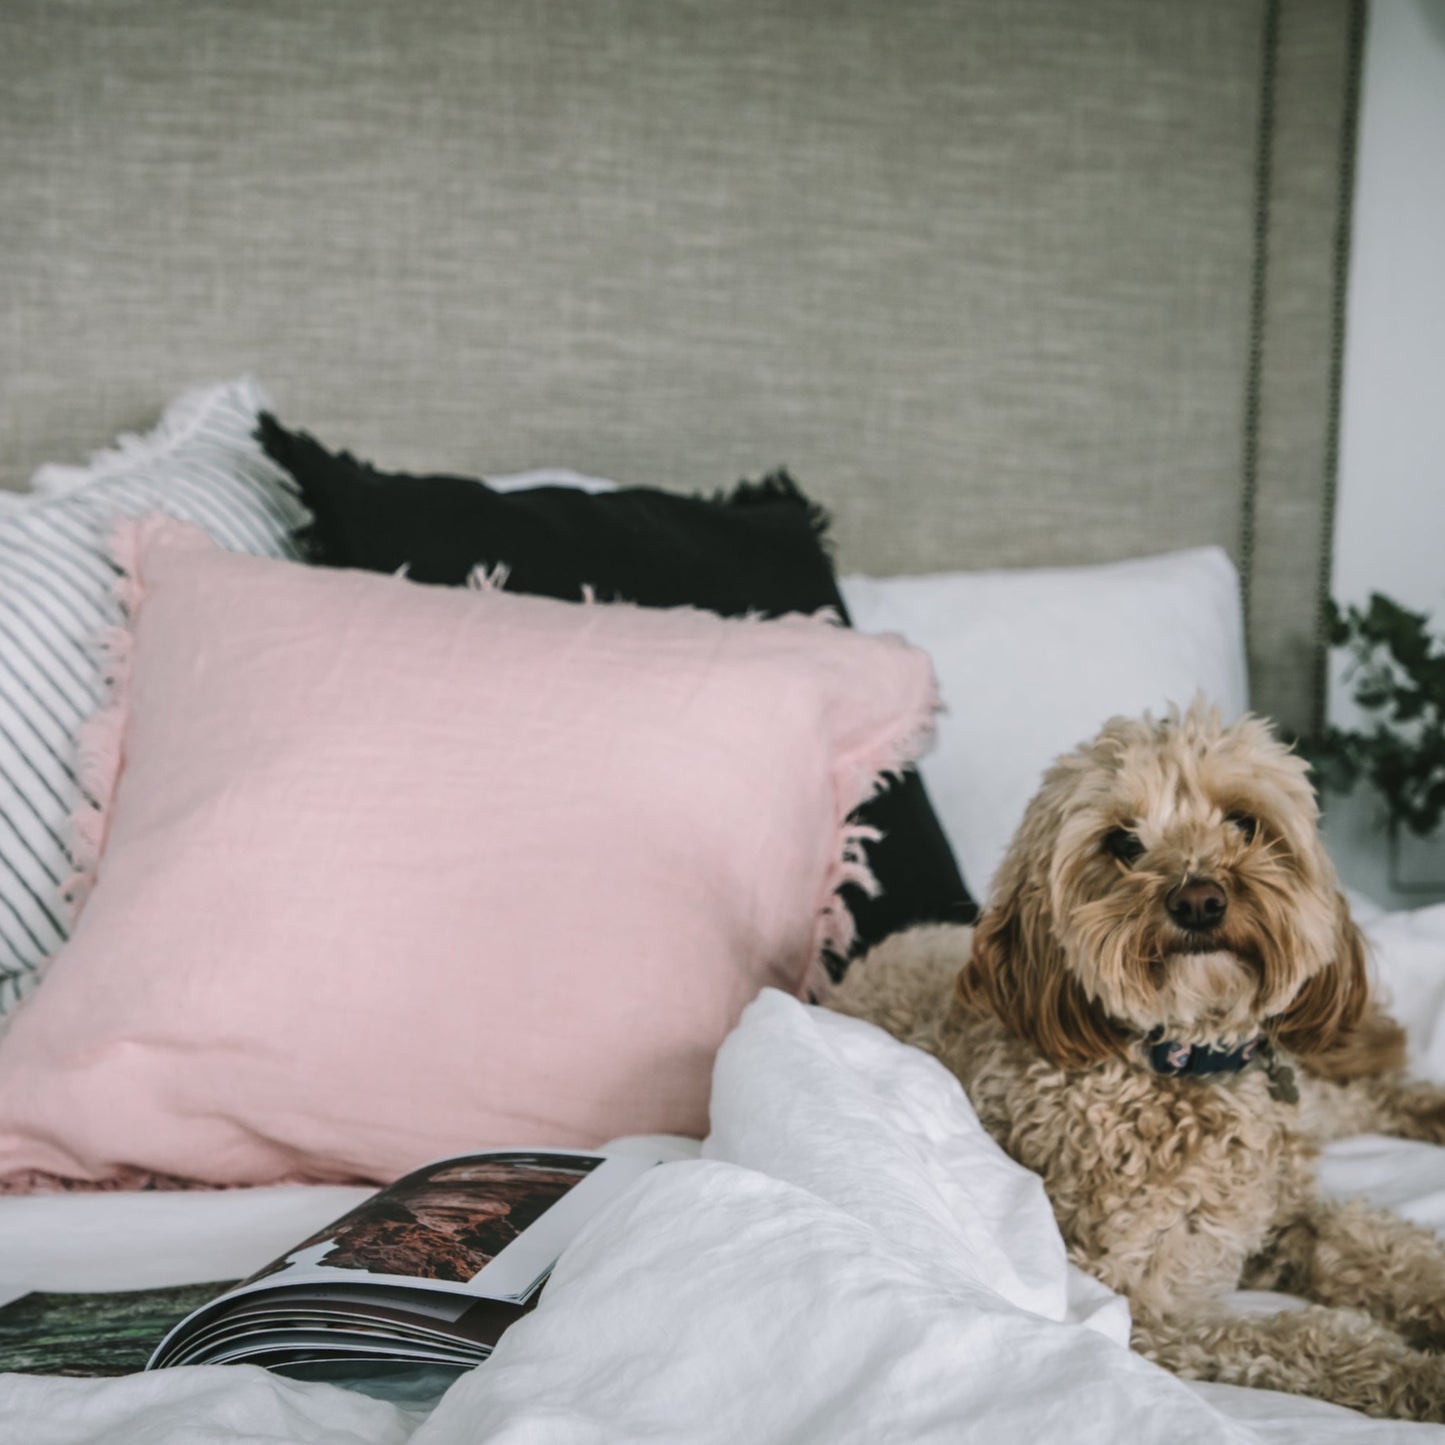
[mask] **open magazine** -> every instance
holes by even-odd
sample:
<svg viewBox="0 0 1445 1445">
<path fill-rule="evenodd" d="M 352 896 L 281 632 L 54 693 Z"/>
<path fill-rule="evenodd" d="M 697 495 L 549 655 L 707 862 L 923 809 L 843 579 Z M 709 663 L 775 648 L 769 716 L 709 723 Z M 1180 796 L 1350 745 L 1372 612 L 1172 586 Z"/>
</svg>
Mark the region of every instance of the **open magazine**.
<svg viewBox="0 0 1445 1445">
<path fill-rule="evenodd" d="M 245 1361 L 285 1371 L 364 1360 L 471 1367 L 485 1359 L 508 1326 L 533 1306 L 556 1259 L 581 1227 L 658 1159 L 566 1150 L 506 1150 L 456 1157 L 428 1165 L 399 1179 L 262 1270 L 187 1315 L 157 1346 L 146 1368 Z"/>
</svg>

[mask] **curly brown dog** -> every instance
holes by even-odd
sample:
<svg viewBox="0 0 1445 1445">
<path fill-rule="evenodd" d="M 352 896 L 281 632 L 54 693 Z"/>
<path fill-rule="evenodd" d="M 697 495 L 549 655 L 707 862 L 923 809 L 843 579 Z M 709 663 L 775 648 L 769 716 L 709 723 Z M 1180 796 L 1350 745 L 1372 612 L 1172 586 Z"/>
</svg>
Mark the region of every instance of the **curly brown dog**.
<svg viewBox="0 0 1445 1445">
<path fill-rule="evenodd" d="M 1313 1165 L 1319 1139 L 1365 1130 L 1445 1142 L 1445 1092 L 1403 1078 L 1401 1031 L 1370 1004 L 1364 950 L 1320 841 L 1308 769 L 1252 717 L 1227 727 L 1200 706 L 1160 721 L 1118 719 L 1047 772 L 1004 861 L 977 930 L 935 926 L 894 936 L 854 966 L 829 1002 L 937 1055 L 962 1081 L 983 1123 L 1014 1158 L 1041 1175 L 1073 1261 L 1129 1298 L 1135 1348 L 1183 1376 L 1313 1395 L 1375 1415 L 1445 1421 L 1445 1323 L 1445 1248 L 1432 1233 L 1359 1203 L 1332 1204 L 1318 1192 Z M 1286 1291 L 1310 1303 L 1269 1315 L 1230 1313 L 1229 1295 L 1240 1287 Z"/>
</svg>

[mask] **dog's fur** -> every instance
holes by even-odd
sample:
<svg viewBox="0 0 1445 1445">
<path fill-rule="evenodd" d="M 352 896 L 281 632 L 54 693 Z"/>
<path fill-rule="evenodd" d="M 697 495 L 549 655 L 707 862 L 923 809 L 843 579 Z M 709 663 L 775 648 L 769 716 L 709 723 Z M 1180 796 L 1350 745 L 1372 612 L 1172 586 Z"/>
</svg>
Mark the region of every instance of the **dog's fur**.
<svg viewBox="0 0 1445 1445">
<path fill-rule="evenodd" d="M 1369 1000 L 1365 952 L 1317 834 L 1317 809 L 1305 766 L 1256 718 L 1225 727 L 1200 705 L 1157 722 L 1119 719 L 1049 770 L 1008 852 L 977 930 L 938 926 L 895 935 L 854 966 L 829 1002 L 937 1055 L 962 1081 L 983 1123 L 1013 1157 L 1041 1175 L 1073 1261 L 1130 1299 L 1136 1348 L 1181 1375 L 1313 1395 L 1376 1415 L 1445 1421 L 1445 1293 L 1445 1249 L 1432 1233 L 1360 1204 L 1331 1204 L 1318 1193 L 1313 1165 L 1317 1139 L 1366 1130 L 1445 1142 L 1445 1092 L 1404 1079 L 1402 1034 Z M 1148 1061 L 1148 1037 L 1231 1048 L 1263 1034 L 1275 1052 L 1237 1072 L 1197 1077 L 1156 1074 Z M 1283 1290 L 1311 1303 L 1274 1314 L 1231 1313 L 1228 1296 L 1240 1287 Z M 1182 887 L 1205 879 L 1223 893 L 1223 917 L 1178 921 Z M 1300 1099 L 1291 1103 L 1282 1067 L 1293 1066 Z"/>
</svg>

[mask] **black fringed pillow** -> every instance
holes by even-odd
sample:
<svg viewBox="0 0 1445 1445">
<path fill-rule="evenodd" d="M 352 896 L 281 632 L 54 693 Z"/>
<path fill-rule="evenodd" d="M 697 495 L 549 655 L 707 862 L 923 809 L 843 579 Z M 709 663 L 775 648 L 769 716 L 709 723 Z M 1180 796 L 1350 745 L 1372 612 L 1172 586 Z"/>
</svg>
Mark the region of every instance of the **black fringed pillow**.
<svg viewBox="0 0 1445 1445">
<path fill-rule="evenodd" d="M 694 606 L 725 615 L 811 613 L 828 606 L 847 616 L 825 545 L 827 517 L 782 471 L 713 499 L 635 487 L 600 493 L 553 486 L 503 493 L 471 478 L 385 474 L 346 453 L 331 453 L 305 433 L 288 431 L 270 414 L 262 414 L 257 434 L 268 455 L 293 476 L 314 520 L 301 537 L 312 559 L 323 565 L 405 574 L 420 583 L 463 585 L 477 569 L 504 569 L 509 591 L 577 600 L 586 586 L 601 600 L 625 600 L 652 607 Z M 881 892 L 874 899 L 850 888 L 848 902 L 857 927 L 856 952 L 913 922 L 970 922 L 977 913 L 919 777 L 912 771 L 859 810 L 857 817 L 884 835 L 867 853 Z"/>
</svg>

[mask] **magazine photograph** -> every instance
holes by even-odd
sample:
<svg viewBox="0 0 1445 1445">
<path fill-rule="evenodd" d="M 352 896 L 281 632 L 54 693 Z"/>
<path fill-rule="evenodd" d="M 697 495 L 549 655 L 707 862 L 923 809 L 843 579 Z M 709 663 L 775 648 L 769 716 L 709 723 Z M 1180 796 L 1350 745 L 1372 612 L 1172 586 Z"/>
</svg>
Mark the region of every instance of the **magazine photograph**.
<svg viewBox="0 0 1445 1445">
<path fill-rule="evenodd" d="M 445 1159 L 404 1176 L 246 1279 L 195 1309 L 170 1331 L 151 1355 L 147 1368 L 245 1361 L 288 1371 L 365 1359 L 469 1368 L 487 1357 L 506 1327 L 531 1308 L 561 1251 L 587 1221 L 658 1161 L 652 1158 L 609 1156 L 594 1151 L 508 1150 Z"/>
</svg>

